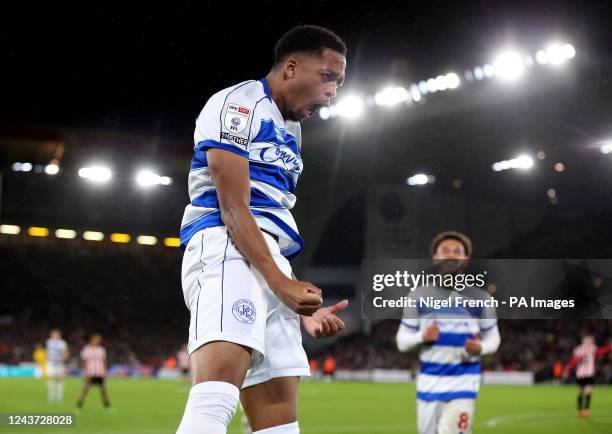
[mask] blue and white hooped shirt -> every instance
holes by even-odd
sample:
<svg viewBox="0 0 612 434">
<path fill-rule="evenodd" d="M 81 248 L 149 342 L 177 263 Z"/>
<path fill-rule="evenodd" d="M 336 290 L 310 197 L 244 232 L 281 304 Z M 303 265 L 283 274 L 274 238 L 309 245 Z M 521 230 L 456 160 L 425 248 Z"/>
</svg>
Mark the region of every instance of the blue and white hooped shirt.
<svg viewBox="0 0 612 434">
<path fill-rule="evenodd" d="M 425 401 L 449 401 L 457 399 L 476 399 L 480 388 L 481 376 L 480 357 L 468 355 L 464 347 L 466 341 L 498 327 L 494 308 L 480 308 L 470 309 L 456 308 L 440 309 L 433 313 L 431 309 L 405 307 L 400 326 L 415 331 L 425 330 L 434 320 L 438 323 L 440 333 L 438 339 L 430 344 L 422 345 L 419 354 L 420 370 L 417 380 L 417 399 Z M 466 288 L 462 294 L 474 299 L 482 298 L 491 299 L 490 295 L 479 289 Z M 410 296 L 417 299 L 431 294 L 431 288 L 419 287 Z M 460 295 L 455 291 L 449 292 L 448 298 Z"/>
<path fill-rule="evenodd" d="M 208 100 L 196 121 L 194 137 L 194 154 L 188 179 L 190 202 L 185 209 L 180 230 L 181 248 L 184 249 L 193 235 L 204 228 L 223 225 L 217 195 L 207 163 L 206 150 L 216 148 L 235 153 L 249 159 L 250 185 L 250 208 L 259 226 L 278 236 L 281 253 L 290 260 L 303 250 L 303 243 L 290 210 L 294 206 L 296 185 L 303 168 L 300 151 L 301 143 L 301 128 L 299 122 L 285 121 L 272 98 L 266 80 L 247 81 L 220 91 Z"/>
</svg>

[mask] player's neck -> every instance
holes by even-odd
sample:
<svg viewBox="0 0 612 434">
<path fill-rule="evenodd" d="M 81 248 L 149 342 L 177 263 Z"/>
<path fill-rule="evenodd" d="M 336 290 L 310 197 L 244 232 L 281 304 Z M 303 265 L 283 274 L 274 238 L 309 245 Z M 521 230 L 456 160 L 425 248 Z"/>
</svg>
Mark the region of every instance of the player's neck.
<svg viewBox="0 0 612 434">
<path fill-rule="evenodd" d="M 283 118 L 286 118 L 285 104 L 283 94 L 282 78 L 275 71 L 271 71 L 266 75 L 265 79 L 271 94 L 272 99 L 278 108 Z"/>
</svg>

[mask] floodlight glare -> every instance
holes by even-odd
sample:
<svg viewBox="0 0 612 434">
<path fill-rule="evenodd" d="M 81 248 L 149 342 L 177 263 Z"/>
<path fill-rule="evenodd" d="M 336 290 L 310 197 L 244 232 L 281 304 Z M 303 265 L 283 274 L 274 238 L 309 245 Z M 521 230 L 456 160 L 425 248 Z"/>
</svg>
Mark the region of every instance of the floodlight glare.
<svg viewBox="0 0 612 434">
<path fill-rule="evenodd" d="M 318 112 L 321 119 L 326 120 L 330 118 L 331 116 L 330 109 L 327 107 L 321 107 Z"/>
<path fill-rule="evenodd" d="M 604 154 L 607 154 L 612 153 L 612 140 L 608 141 L 601 143 L 600 151 Z"/>
<path fill-rule="evenodd" d="M 374 99 L 375 104 L 379 106 L 392 106 L 402 102 L 406 101 L 410 96 L 405 88 L 401 87 L 389 87 L 375 94 Z"/>
<path fill-rule="evenodd" d="M 559 65 L 565 62 L 566 58 L 563 46 L 559 44 L 555 43 L 550 45 L 546 50 L 548 62 L 553 65 Z"/>
<path fill-rule="evenodd" d="M 407 184 L 412 186 L 419 185 L 424 185 L 426 184 L 435 182 L 435 177 L 432 175 L 428 175 L 423 173 L 419 173 L 407 178 L 406 182 Z"/>
<path fill-rule="evenodd" d="M 510 81 L 518 79 L 522 74 L 525 67 L 522 56 L 518 53 L 511 50 L 507 50 L 498 55 L 493 63 L 493 71 L 495 75 L 505 80 L 509 80 Z"/>
<path fill-rule="evenodd" d="M 364 109 L 364 104 L 361 98 L 355 95 L 350 95 L 345 97 L 340 101 L 336 104 L 335 108 L 338 115 L 345 118 L 352 119 L 360 117 L 363 113 Z"/>
<path fill-rule="evenodd" d="M 92 166 L 90 167 L 86 167 L 79 169 L 78 174 L 81 177 L 89 180 L 93 182 L 106 182 L 110 180 L 112 176 L 112 172 L 109 168 L 101 166 Z"/>
<path fill-rule="evenodd" d="M 445 79 L 446 77 L 446 82 L 449 89 L 453 89 L 457 88 L 460 84 L 460 79 L 459 77 L 456 73 L 453 72 L 446 74 Z"/>
<path fill-rule="evenodd" d="M 59 173 L 59 166 L 56 164 L 48 164 L 50 165 L 46 165 L 44 169 L 44 172 L 49 175 L 55 175 Z"/>
<path fill-rule="evenodd" d="M 529 169 L 534 165 L 534 161 L 530 156 L 526 155 L 521 155 L 516 158 L 510 160 L 506 160 L 494 163 L 492 166 L 492 169 L 497 172 L 510 169 L 520 169 L 525 170 Z"/>
</svg>

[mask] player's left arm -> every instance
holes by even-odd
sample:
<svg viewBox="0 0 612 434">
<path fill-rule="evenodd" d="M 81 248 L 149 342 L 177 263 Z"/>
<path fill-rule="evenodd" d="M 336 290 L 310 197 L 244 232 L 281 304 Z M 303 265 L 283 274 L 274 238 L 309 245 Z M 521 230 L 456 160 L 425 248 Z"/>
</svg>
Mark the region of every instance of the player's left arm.
<svg viewBox="0 0 612 434">
<path fill-rule="evenodd" d="M 612 352 L 612 345 L 608 345 L 608 346 L 601 347 L 596 350 L 596 357 L 602 356 L 608 353 L 608 352 Z"/>
<path fill-rule="evenodd" d="M 321 307 L 311 316 L 300 315 L 301 321 L 304 328 L 310 335 L 316 338 L 326 338 L 335 336 L 340 331 L 345 328 L 345 323 L 335 314 L 343 310 L 348 306 L 349 302 L 345 299 L 331 306 Z M 297 281 L 296 277 L 292 272 L 292 279 Z"/>
<path fill-rule="evenodd" d="M 501 342 L 501 339 L 497 323 L 490 328 L 486 330 L 481 330 L 480 355 L 484 355 L 491 354 L 495 353 L 499 347 Z"/>
</svg>

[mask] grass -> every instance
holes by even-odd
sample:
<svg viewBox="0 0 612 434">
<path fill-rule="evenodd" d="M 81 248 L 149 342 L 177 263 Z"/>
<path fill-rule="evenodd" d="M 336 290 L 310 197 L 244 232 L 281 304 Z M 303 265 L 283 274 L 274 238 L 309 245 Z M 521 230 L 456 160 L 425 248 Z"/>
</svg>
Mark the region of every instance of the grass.
<svg viewBox="0 0 612 434">
<path fill-rule="evenodd" d="M 483 386 L 478 400 L 474 433 L 517 434 L 543 433 L 592 434 L 612 433 L 612 386 L 597 386 L 594 393 L 590 419 L 577 419 L 575 408 L 576 390 L 574 386 L 543 386 Z M 415 395 L 414 384 L 381 384 L 346 382 L 303 382 L 300 389 L 299 404 L 301 433 L 330 433 L 341 434 L 364 433 L 416 433 Z M 31 432 L 111 434 L 128 433 L 150 434 L 174 433 L 181 418 L 189 386 L 178 381 L 147 379 L 109 379 L 108 386 L 113 412 L 103 410 L 98 390 L 94 388 L 87 398 L 84 409 L 77 417 L 77 426 L 70 428 L 0 428 L 0 432 L 11 432 L 23 434 Z M 75 400 L 83 380 L 67 379 L 63 404 L 48 404 L 46 400 L 46 384 L 40 380 L 1 378 L 0 383 L 0 413 L 50 413 L 75 412 Z M 240 433 L 239 417 L 234 417 L 228 433 Z"/>
</svg>

